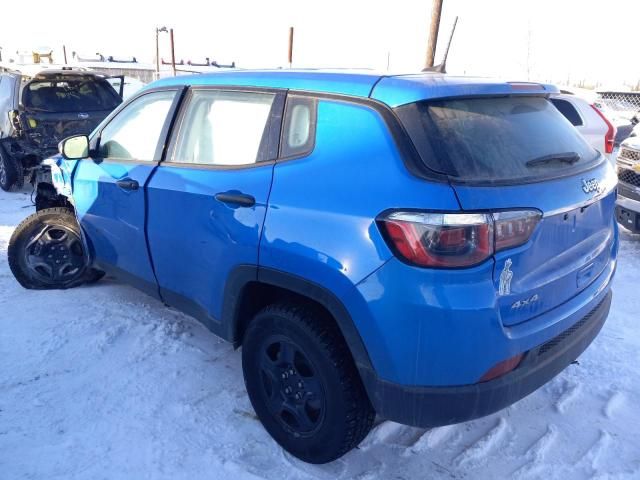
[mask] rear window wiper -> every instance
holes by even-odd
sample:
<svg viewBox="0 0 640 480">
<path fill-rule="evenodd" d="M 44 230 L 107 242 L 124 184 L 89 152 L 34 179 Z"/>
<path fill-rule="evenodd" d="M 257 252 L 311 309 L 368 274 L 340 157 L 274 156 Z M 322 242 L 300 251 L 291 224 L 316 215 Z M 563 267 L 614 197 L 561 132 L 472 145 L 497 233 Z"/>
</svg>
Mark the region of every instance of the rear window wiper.
<svg viewBox="0 0 640 480">
<path fill-rule="evenodd" d="M 566 152 L 564 153 L 559 153 L 546 155 L 535 158 L 528 161 L 524 164 L 528 167 L 533 167 L 553 163 L 565 163 L 571 165 L 579 161 L 581 158 L 579 154 L 575 152 Z"/>
</svg>

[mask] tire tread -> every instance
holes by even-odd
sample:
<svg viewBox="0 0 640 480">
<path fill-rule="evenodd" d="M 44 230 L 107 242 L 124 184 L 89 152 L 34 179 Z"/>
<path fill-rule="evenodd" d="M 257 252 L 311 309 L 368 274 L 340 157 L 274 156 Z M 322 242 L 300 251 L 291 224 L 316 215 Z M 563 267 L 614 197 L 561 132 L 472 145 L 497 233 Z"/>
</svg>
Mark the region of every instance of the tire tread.
<svg viewBox="0 0 640 480">
<path fill-rule="evenodd" d="M 346 397 L 349 408 L 346 415 L 348 427 L 334 458 L 340 457 L 359 445 L 371 430 L 376 415 L 365 390 L 345 340 L 335 322 L 323 311 L 315 306 L 286 301 L 266 306 L 258 315 L 265 315 L 287 317 L 295 320 L 311 338 L 315 339 L 319 347 L 327 353 L 339 375 L 342 393 Z"/>
</svg>

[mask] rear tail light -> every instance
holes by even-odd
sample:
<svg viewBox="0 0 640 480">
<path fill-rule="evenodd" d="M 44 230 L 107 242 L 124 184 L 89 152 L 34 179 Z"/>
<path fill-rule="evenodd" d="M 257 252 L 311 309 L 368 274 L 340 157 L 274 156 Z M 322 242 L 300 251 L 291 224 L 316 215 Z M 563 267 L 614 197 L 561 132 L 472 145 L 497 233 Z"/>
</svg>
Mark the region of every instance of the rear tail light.
<svg viewBox="0 0 640 480">
<path fill-rule="evenodd" d="M 616 128 L 601 111 L 594 105 L 590 105 L 595 111 L 603 120 L 606 124 L 608 129 L 605 135 L 605 153 L 611 153 L 613 152 L 617 130 Z"/>
<path fill-rule="evenodd" d="M 481 263 L 498 251 L 527 243 L 541 217 L 540 212 L 532 210 L 515 211 L 490 213 L 440 213 L 397 211 L 381 217 L 379 222 L 389 245 L 401 259 L 416 266 L 445 268 L 468 267 Z"/>
<path fill-rule="evenodd" d="M 537 225 L 541 217 L 540 212 L 532 211 L 506 211 L 493 213 L 495 225 L 495 250 L 498 251 L 518 246 L 527 242 Z"/>
</svg>

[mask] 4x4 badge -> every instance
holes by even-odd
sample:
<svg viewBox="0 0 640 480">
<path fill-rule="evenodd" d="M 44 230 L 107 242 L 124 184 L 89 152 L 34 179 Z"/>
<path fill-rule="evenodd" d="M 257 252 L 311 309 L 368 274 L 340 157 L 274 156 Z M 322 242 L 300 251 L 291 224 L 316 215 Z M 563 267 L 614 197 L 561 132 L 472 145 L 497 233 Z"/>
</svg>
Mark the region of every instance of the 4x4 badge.
<svg viewBox="0 0 640 480">
<path fill-rule="evenodd" d="M 585 193 L 598 192 L 599 192 L 600 188 L 600 187 L 599 183 L 597 179 L 593 178 L 588 180 L 582 179 L 582 188 Z"/>
<path fill-rule="evenodd" d="M 500 275 L 499 296 L 509 295 L 511 292 L 511 284 L 513 277 L 513 273 L 510 269 L 512 264 L 512 260 L 510 258 L 505 261 L 504 267 Z"/>
</svg>

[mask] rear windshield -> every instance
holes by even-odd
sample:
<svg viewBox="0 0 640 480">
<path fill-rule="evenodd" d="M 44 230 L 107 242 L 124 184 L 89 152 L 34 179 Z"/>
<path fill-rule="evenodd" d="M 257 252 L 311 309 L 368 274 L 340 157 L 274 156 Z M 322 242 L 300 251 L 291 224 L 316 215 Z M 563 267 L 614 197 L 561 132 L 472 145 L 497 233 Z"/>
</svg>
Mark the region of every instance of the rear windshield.
<svg viewBox="0 0 640 480">
<path fill-rule="evenodd" d="M 45 112 L 55 112 L 59 113 L 113 110 L 120 102 L 120 98 L 111 85 L 105 80 L 88 79 L 51 80 L 33 81 L 25 86 L 22 95 L 22 102 L 26 110 L 35 110 Z"/>
<path fill-rule="evenodd" d="M 599 163 L 600 154 L 591 147 L 568 121 L 546 98 L 540 97 L 513 97 L 459 99 L 419 102 L 400 107 L 396 111 L 428 168 L 466 182 L 526 182 L 572 174 Z"/>
</svg>

